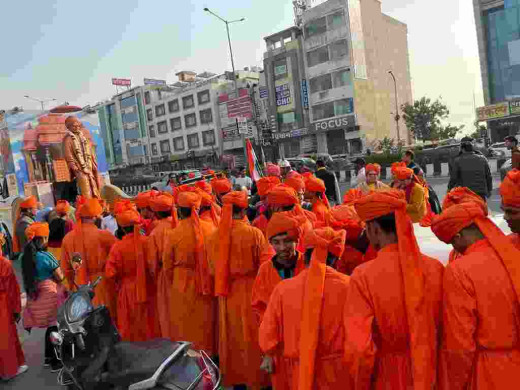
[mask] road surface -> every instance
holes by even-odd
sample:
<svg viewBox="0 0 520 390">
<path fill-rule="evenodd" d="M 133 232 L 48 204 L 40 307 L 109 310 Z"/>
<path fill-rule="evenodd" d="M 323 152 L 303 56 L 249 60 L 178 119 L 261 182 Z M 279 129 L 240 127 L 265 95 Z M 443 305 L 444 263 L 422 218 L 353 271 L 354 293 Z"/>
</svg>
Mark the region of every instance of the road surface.
<svg viewBox="0 0 520 390">
<path fill-rule="evenodd" d="M 45 330 L 35 329 L 29 334 L 22 330 L 23 338 L 23 346 L 28 366 L 29 364 L 29 371 L 21 376 L 7 383 L 0 383 L 0 388 L 5 390 L 18 389 L 39 389 L 46 390 L 63 389 L 63 387 L 57 385 L 55 373 L 51 373 L 49 368 L 42 368 L 43 360 L 43 341 Z M 496 215 L 501 213 L 500 206 L 500 197 L 498 193 L 498 188 L 501 180 L 496 176 L 493 183 L 494 191 L 488 202 L 489 207 L 492 214 Z M 447 191 L 448 178 L 429 178 L 428 181 L 433 187 L 441 201 L 444 199 Z M 340 183 L 340 188 L 343 194 L 350 186 L 346 183 Z M 440 242 L 439 247 L 445 245 Z M 433 242 L 434 247 L 437 242 Z"/>
</svg>

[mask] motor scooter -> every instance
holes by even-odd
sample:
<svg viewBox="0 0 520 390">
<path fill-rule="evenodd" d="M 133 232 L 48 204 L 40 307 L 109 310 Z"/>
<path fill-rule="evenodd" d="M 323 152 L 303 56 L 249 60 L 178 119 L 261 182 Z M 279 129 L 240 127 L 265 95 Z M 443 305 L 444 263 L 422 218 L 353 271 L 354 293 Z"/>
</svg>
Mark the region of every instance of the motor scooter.
<svg viewBox="0 0 520 390">
<path fill-rule="evenodd" d="M 81 286 L 70 295 L 57 312 L 58 332 L 52 332 L 50 336 L 57 358 L 62 362 L 63 367 L 58 374 L 58 383 L 70 389 L 81 390 L 125 389 L 134 390 L 149 389 L 216 390 L 220 384 L 220 371 L 205 352 L 192 349 L 192 343 L 183 341 L 175 342 L 165 339 L 159 339 L 142 342 L 123 342 L 112 320 L 108 309 L 104 306 L 94 307 L 92 303 L 96 287 L 101 279 L 100 276 L 94 283 Z"/>
</svg>

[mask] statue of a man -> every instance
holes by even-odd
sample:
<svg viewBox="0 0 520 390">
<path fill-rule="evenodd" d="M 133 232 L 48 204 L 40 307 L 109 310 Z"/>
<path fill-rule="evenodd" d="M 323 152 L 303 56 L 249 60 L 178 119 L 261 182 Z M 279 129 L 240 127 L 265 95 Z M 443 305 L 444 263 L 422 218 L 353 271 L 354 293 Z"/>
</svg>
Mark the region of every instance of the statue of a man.
<svg viewBox="0 0 520 390">
<path fill-rule="evenodd" d="M 72 176 L 76 178 L 77 185 L 81 195 L 87 198 L 100 197 L 97 160 L 95 151 L 89 139 L 85 137 L 82 130 L 83 126 L 79 119 L 73 116 L 68 116 L 65 122 L 68 132 L 63 141 L 64 145 L 65 158 Z"/>
</svg>

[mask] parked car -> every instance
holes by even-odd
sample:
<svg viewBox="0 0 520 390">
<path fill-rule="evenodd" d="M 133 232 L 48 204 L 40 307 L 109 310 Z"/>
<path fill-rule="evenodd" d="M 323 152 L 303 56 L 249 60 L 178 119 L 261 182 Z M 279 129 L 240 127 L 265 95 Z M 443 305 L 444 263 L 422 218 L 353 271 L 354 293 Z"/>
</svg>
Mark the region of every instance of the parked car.
<svg viewBox="0 0 520 390">
<path fill-rule="evenodd" d="M 489 148 L 490 153 L 493 157 L 502 158 L 511 158 L 511 150 L 508 150 L 506 146 L 505 147 L 505 142 L 499 142 L 492 144 Z"/>
<path fill-rule="evenodd" d="M 185 170 L 183 171 L 174 171 L 168 172 L 168 174 L 163 176 L 161 180 L 151 183 L 151 188 L 154 188 L 160 191 L 166 191 L 170 193 L 171 189 L 168 185 L 169 177 L 171 175 L 177 176 L 183 174 L 188 175 L 193 172 L 195 176 L 193 178 L 189 178 L 181 182 L 180 184 L 187 184 L 196 181 L 200 180 L 203 176 L 199 170 Z"/>
<path fill-rule="evenodd" d="M 326 153 L 303 153 L 305 154 L 301 154 L 297 157 L 302 158 L 309 158 L 314 160 L 317 161 L 318 159 L 324 161 L 326 165 L 331 166 L 333 162 L 333 159 L 330 154 Z"/>
<path fill-rule="evenodd" d="M 300 157 L 296 157 L 292 158 L 286 158 L 285 160 L 289 162 L 292 168 L 292 169 L 297 170 L 300 166 L 304 166 L 312 170 L 316 170 L 316 163 L 312 158 Z"/>
</svg>

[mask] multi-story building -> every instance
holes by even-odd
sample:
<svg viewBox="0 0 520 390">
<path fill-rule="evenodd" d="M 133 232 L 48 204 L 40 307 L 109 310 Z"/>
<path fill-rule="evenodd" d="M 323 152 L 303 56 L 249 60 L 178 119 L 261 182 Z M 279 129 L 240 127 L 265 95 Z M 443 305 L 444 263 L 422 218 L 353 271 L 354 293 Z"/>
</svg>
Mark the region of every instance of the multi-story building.
<svg viewBox="0 0 520 390">
<path fill-rule="evenodd" d="M 105 148 L 105 152 L 107 160 L 111 168 L 148 163 L 149 161 L 148 143 L 146 131 L 146 123 L 143 99 L 144 94 L 149 92 L 150 87 L 146 86 L 138 86 L 119 94 L 113 96 L 111 100 L 101 103 L 96 106 L 100 122 L 100 126 Z"/>
<path fill-rule="evenodd" d="M 289 146 L 285 145 L 281 150 L 286 156 L 313 151 L 319 153 L 340 154 L 345 153 L 354 154 L 372 146 L 385 137 L 409 141 L 409 133 L 402 122 L 399 131 L 394 121 L 396 97 L 393 80 L 388 72 L 392 71 L 397 80 L 397 102 L 399 106 L 412 100 L 408 53 L 406 25 L 382 13 L 379 0 L 329 0 L 322 2 L 299 1 L 300 7 L 297 16 L 299 25 L 266 38 L 267 52 L 264 56 L 264 69 L 268 78 L 269 93 L 276 109 L 280 132 L 274 136 L 279 139 L 289 138 Z M 291 103 L 302 107 L 294 109 L 294 121 L 290 110 L 283 106 Z M 283 74 L 284 64 L 290 74 Z"/>
<path fill-rule="evenodd" d="M 520 134 L 520 25 L 519 21 L 520 9 L 520 2 L 516 0 L 473 0 L 476 27 L 485 107 L 480 107 L 477 111 L 478 121 L 487 121 L 489 134 L 492 142 L 501 141 L 506 135 Z"/>
</svg>

